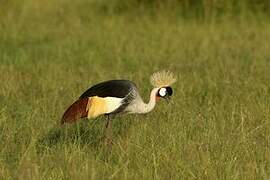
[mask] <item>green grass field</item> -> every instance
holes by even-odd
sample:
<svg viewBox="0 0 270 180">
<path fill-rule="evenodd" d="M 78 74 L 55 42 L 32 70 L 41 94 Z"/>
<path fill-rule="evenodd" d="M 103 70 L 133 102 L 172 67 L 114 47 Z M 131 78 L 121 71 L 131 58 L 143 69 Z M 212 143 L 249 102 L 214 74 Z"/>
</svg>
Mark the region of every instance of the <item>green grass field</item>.
<svg viewBox="0 0 270 180">
<path fill-rule="evenodd" d="M 171 12 L 156 14 L 115 13 L 110 11 L 102 12 L 93 2 L 64 0 L 42 2 L 32 0 L 16 1 L 12 0 L 2 4 L 0 8 L 0 146 L 0 179 L 156 179 L 270 179 L 270 19 L 266 16 L 243 16 L 201 20 L 180 18 Z M 135 81 L 145 101 L 147 101 L 151 87 L 149 78 L 152 73 L 164 69 L 173 71 L 179 80 L 173 85 L 174 93 L 172 104 L 161 101 L 152 112 L 146 115 L 126 115 L 115 118 L 113 123 L 114 143 L 111 155 L 107 154 L 102 141 L 104 121 L 102 117 L 95 120 L 82 120 L 78 123 L 61 127 L 59 123 L 64 110 L 90 86 L 101 81 L 118 78 L 129 79 Z"/>
</svg>

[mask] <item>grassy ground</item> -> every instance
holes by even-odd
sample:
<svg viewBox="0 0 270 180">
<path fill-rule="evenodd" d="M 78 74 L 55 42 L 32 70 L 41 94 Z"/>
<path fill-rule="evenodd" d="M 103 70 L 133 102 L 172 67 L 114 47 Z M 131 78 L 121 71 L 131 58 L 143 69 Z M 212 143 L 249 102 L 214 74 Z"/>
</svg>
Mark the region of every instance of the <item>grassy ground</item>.
<svg viewBox="0 0 270 180">
<path fill-rule="evenodd" d="M 18 5 L 9 1 L 1 8 L 0 25 L 0 148 L 0 179 L 270 179 L 270 87 L 269 83 L 270 55 L 270 29 L 269 20 L 265 18 L 253 18 L 221 19 L 213 21 L 186 21 L 169 14 L 162 16 L 98 13 L 92 3 L 70 3 L 74 1 L 54 1 L 50 3 L 28 0 Z M 81 93 L 91 85 L 104 80 L 119 78 L 131 79 L 136 82 L 144 99 L 148 100 L 150 88 L 149 77 L 154 71 L 167 68 L 178 76 L 178 81 L 173 87 L 175 92 L 172 105 L 161 101 L 152 113 L 145 115 L 126 115 L 114 119 L 114 143 L 111 155 L 107 155 L 102 146 L 102 139 L 104 119 L 84 120 L 76 124 L 59 127 L 59 122 L 63 112 Z"/>
</svg>

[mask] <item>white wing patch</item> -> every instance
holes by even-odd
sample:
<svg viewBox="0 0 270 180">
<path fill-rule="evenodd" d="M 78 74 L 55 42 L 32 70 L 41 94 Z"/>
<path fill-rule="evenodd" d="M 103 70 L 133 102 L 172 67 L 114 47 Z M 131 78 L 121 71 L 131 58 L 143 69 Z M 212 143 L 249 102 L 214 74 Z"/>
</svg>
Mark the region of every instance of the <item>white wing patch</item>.
<svg viewBox="0 0 270 180">
<path fill-rule="evenodd" d="M 96 118 L 97 116 L 110 113 L 114 111 L 121 106 L 122 103 L 120 102 L 124 99 L 120 98 L 110 97 L 103 98 L 96 96 L 92 97 L 89 97 L 88 104 L 87 103 L 86 111 L 88 111 L 87 117 L 90 118 Z"/>
<path fill-rule="evenodd" d="M 105 113 L 110 113 L 114 111 L 122 105 L 122 103 L 121 103 L 123 99 L 124 98 L 109 97 L 105 97 L 107 98 L 102 98 L 105 100 L 107 108 L 107 112 Z"/>
</svg>

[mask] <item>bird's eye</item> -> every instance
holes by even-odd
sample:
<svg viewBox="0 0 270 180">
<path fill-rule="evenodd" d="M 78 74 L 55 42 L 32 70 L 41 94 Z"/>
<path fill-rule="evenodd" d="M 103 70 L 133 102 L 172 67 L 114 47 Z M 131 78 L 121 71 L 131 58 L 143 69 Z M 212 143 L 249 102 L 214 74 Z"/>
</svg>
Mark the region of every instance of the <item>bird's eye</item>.
<svg viewBox="0 0 270 180">
<path fill-rule="evenodd" d="M 159 95 L 162 97 L 166 96 L 167 92 L 166 93 L 166 88 L 161 88 L 159 91 Z"/>
</svg>

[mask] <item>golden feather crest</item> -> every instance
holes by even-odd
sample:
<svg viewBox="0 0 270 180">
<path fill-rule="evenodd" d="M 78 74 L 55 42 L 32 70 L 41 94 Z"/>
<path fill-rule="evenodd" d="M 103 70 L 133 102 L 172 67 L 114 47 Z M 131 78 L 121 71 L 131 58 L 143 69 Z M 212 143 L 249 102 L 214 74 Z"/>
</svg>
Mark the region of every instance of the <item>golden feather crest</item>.
<svg viewBox="0 0 270 180">
<path fill-rule="evenodd" d="M 162 87 L 169 86 L 174 83 L 175 83 L 177 79 L 176 78 L 173 74 L 172 72 L 168 71 L 160 71 L 155 73 L 151 76 L 150 80 L 151 84 L 155 87 Z"/>
</svg>

